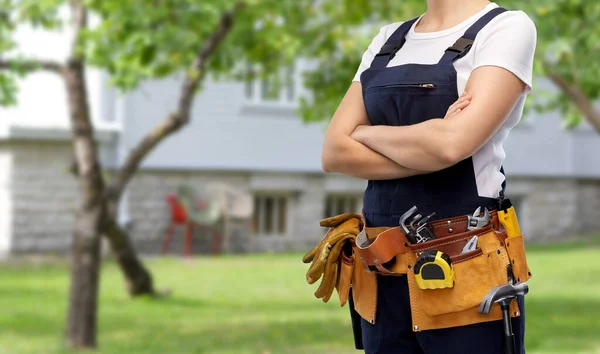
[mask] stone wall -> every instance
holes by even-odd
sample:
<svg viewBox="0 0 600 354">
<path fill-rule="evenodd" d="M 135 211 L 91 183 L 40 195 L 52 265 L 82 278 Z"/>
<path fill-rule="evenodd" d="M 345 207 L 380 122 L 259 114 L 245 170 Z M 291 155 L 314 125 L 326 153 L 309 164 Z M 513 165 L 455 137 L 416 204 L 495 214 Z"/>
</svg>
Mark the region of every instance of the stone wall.
<svg viewBox="0 0 600 354">
<path fill-rule="evenodd" d="M 526 239 L 533 242 L 540 242 L 559 241 L 581 233 L 600 232 L 600 181 L 577 180 L 571 179 L 553 179 L 509 178 L 509 184 L 507 190 L 508 197 L 519 200 L 518 209 L 520 225 Z"/>
<path fill-rule="evenodd" d="M 136 176 L 129 187 L 127 200 L 130 223 L 129 229 L 133 238 L 135 247 L 143 253 L 158 253 L 165 238 L 169 220 L 169 209 L 165 201 L 167 194 L 175 192 L 179 184 L 186 184 L 198 188 L 213 182 L 225 182 L 241 190 L 254 194 L 273 193 L 286 196 L 288 200 L 287 232 L 283 235 L 257 235 L 252 232 L 251 225 L 240 225 L 236 235 L 232 237 L 228 248 L 229 252 L 272 252 L 305 251 L 313 247 L 323 236 L 326 230 L 318 225 L 323 216 L 325 199 L 328 191 L 339 193 L 346 191 L 355 194 L 362 192 L 363 185 L 350 183 L 346 185 L 339 178 L 333 179 L 318 174 L 258 173 L 190 171 L 185 172 L 144 170 Z M 193 250 L 197 253 L 210 253 L 210 237 L 198 230 L 193 239 Z M 178 227 L 169 249 L 171 254 L 181 254 L 182 250 L 184 231 Z"/>
<path fill-rule="evenodd" d="M 319 226 L 319 220 L 323 219 L 324 203 L 324 178 L 321 176 L 315 176 L 311 177 L 307 177 L 307 183 L 306 188 L 302 194 L 298 197 L 297 217 L 295 219 L 293 238 L 288 247 L 293 250 L 305 251 L 315 246 L 323 237 L 323 228 Z"/>
<path fill-rule="evenodd" d="M 592 232 L 600 232 L 600 180 L 587 180 L 581 182 L 578 191 L 577 196 L 579 208 L 575 217 L 576 228 L 577 232 L 585 233 Z"/>
<path fill-rule="evenodd" d="M 34 253 L 43 252 L 66 253 L 71 243 L 74 214 L 76 207 L 78 191 L 76 180 L 68 171 L 72 155 L 70 142 L 47 142 L 31 141 L 13 142 L 2 146 L 4 150 L 12 155 L 12 166 L 10 186 L 12 202 L 12 232 L 11 253 Z"/>
<path fill-rule="evenodd" d="M 135 246 L 141 253 L 150 254 L 158 253 L 165 238 L 170 219 L 170 211 L 166 201 L 166 196 L 171 193 L 176 193 L 177 185 L 184 184 L 200 189 L 203 185 L 213 182 L 223 182 L 245 191 L 248 187 L 248 179 L 247 175 L 236 173 L 222 173 L 175 171 L 149 171 L 145 170 L 137 174 L 131 182 L 127 192 L 127 211 L 129 222 L 128 229 L 132 237 Z M 198 253 L 205 253 L 210 252 L 210 235 L 201 230 L 196 230 L 193 236 L 193 252 Z M 182 227 L 176 227 L 169 249 L 171 253 L 177 253 L 181 254 L 182 250 L 184 231 Z M 234 232 L 237 236 L 229 249 L 233 252 L 249 251 L 247 247 L 247 233 L 240 233 L 239 229 Z"/>
<path fill-rule="evenodd" d="M 323 216 L 326 193 L 360 193 L 364 183 L 337 176 L 297 173 L 271 173 L 143 170 L 135 176 L 128 189 L 123 208 L 127 226 L 135 246 L 143 254 L 157 254 L 160 250 L 170 218 L 165 198 L 170 193 L 174 193 L 179 184 L 187 184 L 197 188 L 211 182 L 224 182 L 249 193 L 274 192 L 286 195 L 289 201 L 288 232 L 279 236 L 256 236 L 247 222 L 235 225 L 232 239 L 226 250 L 236 253 L 263 251 L 306 251 L 323 237 L 325 230 L 317 224 Z M 0 143 L 0 202 L 0 220 L 3 226 L 0 230 L 0 253 L 67 253 L 70 247 L 78 191 L 76 181 L 67 170 L 71 156 L 70 142 L 9 141 Z M 510 177 L 507 193 L 518 207 L 519 220 L 527 240 L 532 242 L 555 241 L 581 233 L 600 232 L 600 180 L 540 179 Z M 210 237 L 199 230 L 194 236 L 194 253 L 210 253 Z M 179 229 L 175 233 L 170 249 L 172 254 L 182 254 L 183 230 Z"/>
</svg>

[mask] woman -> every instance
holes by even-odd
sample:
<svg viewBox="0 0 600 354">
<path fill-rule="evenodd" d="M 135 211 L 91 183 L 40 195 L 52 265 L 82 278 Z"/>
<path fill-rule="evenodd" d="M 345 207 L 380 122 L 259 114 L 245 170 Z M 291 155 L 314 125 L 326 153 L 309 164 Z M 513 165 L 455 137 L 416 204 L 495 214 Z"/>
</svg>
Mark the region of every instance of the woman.
<svg viewBox="0 0 600 354">
<path fill-rule="evenodd" d="M 503 144 L 510 131 L 520 121 L 526 96 L 531 91 L 533 58 L 536 44 L 536 27 L 526 14 L 520 11 L 507 11 L 486 0 L 428 0 L 426 13 L 414 20 L 384 26 L 365 52 L 353 82 L 338 108 L 328 128 L 323 148 L 322 164 L 324 172 L 336 172 L 368 180 L 364 198 L 363 212 L 368 226 L 398 226 L 398 218 L 416 204 L 420 214 L 442 218 L 470 214 L 480 205 L 492 209 L 505 190 L 505 178 L 502 167 L 505 156 Z M 418 332 L 412 332 L 410 309 L 406 276 L 394 277 L 378 276 L 377 321 L 374 325 L 362 319 L 359 324 L 365 353 L 484 353 L 488 354 L 503 353 L 502 323 L 496 321 L 460 327 Z M 524 353 L 524 304 L 520 298 L 521 316 L 513 319 L 518 353 Z"/>
</svg>

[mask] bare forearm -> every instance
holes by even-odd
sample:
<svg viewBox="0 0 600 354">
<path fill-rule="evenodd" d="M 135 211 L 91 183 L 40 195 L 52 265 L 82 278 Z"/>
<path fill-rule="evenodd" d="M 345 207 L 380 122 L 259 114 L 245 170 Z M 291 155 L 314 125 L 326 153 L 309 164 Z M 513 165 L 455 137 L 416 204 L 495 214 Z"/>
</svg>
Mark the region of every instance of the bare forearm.
<svg viewBox="0 0 600 354">
<path fill-rule="evenodd" d="M 324 167 L 326 167 L 326 172 L 337 172 L 346 175 L 358 178 L 372 180 L 384 180 L 408 177 L 426 173 L 428 172 L 419 171 L 405 167 L 378 153 L 349 137 L 345 137 L 337 146 L 324 155 Z"/>
<path fill-rule="evenodd" d="M 449 132 L 443 125 L 447 123 L 440 119 L 434 119 L 416 125 L 399 127 L 393 126 L 371 126 L 361 127 L 361 131 L 351 136 L 374 151 L 407 168 L 429 171 L 436 171 L 450 166 L 455 162 L 452 155 L 451 144 L 447 144 Z"/>
<path fill-rule="evenodd" d="M 477 69 L 472 73 L 465 93 L 450 107 L 444 118 L 432 119 L 413 125 L 403 126 L 376 126 L 360 125 L 351 133 L 352 138 L 399 164 L 408 168 L 433 172 L 452 166 L 477 152 L 493 135 L 503 123 L 513 109 L 524 89 L 525 85 L 521 80 L 505 69 L 493 66 L 485 66 Z"/>
</svg>

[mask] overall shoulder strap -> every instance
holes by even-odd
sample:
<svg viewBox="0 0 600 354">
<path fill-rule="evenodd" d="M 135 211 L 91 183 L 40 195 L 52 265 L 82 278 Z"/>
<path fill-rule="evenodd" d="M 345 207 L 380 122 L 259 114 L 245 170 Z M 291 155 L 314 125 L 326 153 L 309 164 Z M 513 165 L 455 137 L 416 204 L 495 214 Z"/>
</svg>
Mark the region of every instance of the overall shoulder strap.
<svg viewBox="0 0 600 354">
<path fill-rule="evenodd" d="M 507 10 L 501 7 L 499 7 L 490 11 L 479 19 L 470 27 L 466 31 L 463 36 L 456 41 L 453 46 L 449 47 L 445 52 L 440 62 L 451 62 L 464 56 L 468 53 L 471 48 L 478 33 L 492 20 L 497 16 L 507 11 Z"/>
<path fill-rule="evenodd" d="M 418 17 L 408 21 L 402 23 L 394 33 L 390 36 L 386 42 L 382 47 L 380 51 L 375 57 L 372 62 L 370 67 L 374 69 L 381 69 L 387 67 L 389 61 L 393 59 L 395 55 L 402 47 L 406 41 L 405 37 L 408 32 L 414 23 L 418 18 Z"/>
</svg>

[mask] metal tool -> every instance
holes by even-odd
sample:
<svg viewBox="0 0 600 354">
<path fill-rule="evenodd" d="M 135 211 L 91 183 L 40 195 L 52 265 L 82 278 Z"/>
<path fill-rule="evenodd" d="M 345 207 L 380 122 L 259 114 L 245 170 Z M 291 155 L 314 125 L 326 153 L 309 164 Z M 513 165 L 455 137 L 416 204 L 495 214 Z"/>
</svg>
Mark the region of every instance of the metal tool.
<svg viewBox="0 0 600 354">
<path fill-rule="evenodd" d="M 436 214 L 434 213 L 433 213 L 426 217 L 418 223 L 418 227 L 415 231 L 416 244 L 417 243 L 421 243 L 436 239 L 436 237 L 431 229 L 426 223 L 427 219 L 428 220 Z"/>
<path fill-rule="evenodd" d="M 407 234 L 411 231 L 406 227 L 406 223 L 409 217 L 414 214 L 418 210 L 417 206 L 414 206 L 410 209 L 400 217 L 399 222 L 399 223 L 405 234 Z"/>
<path fill-rule="evenodd" d="M 490 221 L 491 217 L 491 216 L 487 208 L 484 209 L 484 213 L 482 217 L 481 215 L 481 207 L 478 207 L 473 214 L 474 215 L 467 215 L 468 221 L 467 231 L 469 231 L 486 226 Z"/>
<path fill-rule="evenodd" d="M 419 222 L 420 225 L 420 220 L 422 217 L 422 215 L 421 214 L 417 214 L 417 215 L 413 217 L 413 218 L 409 224 L 410 230 L 416 230 L 418 227 L 419 226 L 415 227 L 415 223 Z"/>
<path fill-rule="evenodd" d="M 516 354 L 516 349 L 514 335 L 511 322 L 510 309 L 510 303 L 519 296 L 523 296 L 527 294 L 529 290 L 527 283 L 523 282 L 514 285 L 510 284 L 503 285 L 493 288 L 484 298 L 479 307 L 479 314 L 488 315 L 494 303 L 499 303 L 503 315 L 505 352 L 508 354 Z"/>
<path fill-rule="evenodd" d="M 413 206 L 413 207 L 401 216 L 399 221 L 400 225 L 404 232 L 408 240 L 413 244 L 425 242 L 436 238 L 433 232 L 427 224 L 427 221 L 431 219 L 435 214 L 435 212 L 425 217 L 424 218 L 421 214 L 417 214 L 418 210 L 417 206 Z M 406 225 L 409 218 L 414 214 L 416 214 L 410 221 L 408 227 Z"/>
<path fill-rule="evenodd" d="M 461 254 L 469 252 L 477 249 L 478 241 L 478 236 L 472 236 L 474 237 L 470 239 L 464 247 L 461 252 Z"/>
</svg>

